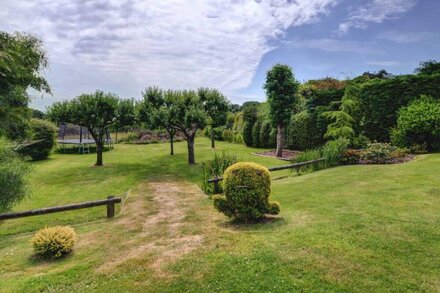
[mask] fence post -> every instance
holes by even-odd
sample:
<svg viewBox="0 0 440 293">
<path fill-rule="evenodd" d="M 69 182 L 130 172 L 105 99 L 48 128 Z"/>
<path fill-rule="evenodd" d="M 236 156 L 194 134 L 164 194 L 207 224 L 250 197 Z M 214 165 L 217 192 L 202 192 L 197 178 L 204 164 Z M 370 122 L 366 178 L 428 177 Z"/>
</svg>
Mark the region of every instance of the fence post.
<svg viewBox="0 0 440 293">
<path fill-rule="evenodd" d="M 109 203 L 107 203 L 107 218 L 110 218 L 114 217 L 115 211 L 115 203 L 113 202 Z M 112 199 L 115 197 L 113 196 L 108 196 L 107 199 Z"/>
<path fill-rule="evenodd" d="M 214 181 L 214 194 L 218 194 L 220 192 L 219 189 L 219 181 Z"/>
</svg>

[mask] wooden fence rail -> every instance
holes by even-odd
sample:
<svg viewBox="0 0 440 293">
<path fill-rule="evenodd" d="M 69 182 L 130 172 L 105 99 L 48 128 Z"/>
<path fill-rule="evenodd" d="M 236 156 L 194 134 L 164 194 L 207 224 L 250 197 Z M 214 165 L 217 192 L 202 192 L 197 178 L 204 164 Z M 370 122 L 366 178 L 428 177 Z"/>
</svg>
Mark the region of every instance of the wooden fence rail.
<svg viewBox="0 0 440 293">
<path fill-rule="evenodd" d="M 65 211 L 81 209 L 105 205 L 107 206 L 107 218 L 112 218 L 115 213 L 115 203 L 121 203 L 121 198 L 119 197 L 110 196 L 106 199 L 80 203 L 62 206 L 58 206 L 32 210 L 21 212 L 14 212 L 10 213 L 0 214 L 0 220 L 3 220 L 19 218 L 31 216 L 61 212 Z"/>
<path fill-rule="evenodd" d="M 281 166 L 271 167 L 267 169 L 272 172 L 277 171 L 289 169 L 294 169 L 298 172 L 302 167 L 310 165 L 321 162 L 325 160 L 325 158 L 322 158 L 318 159 L 312 160 Z M 214 183 L 214 193 L 218 193 L 219 189 L 219 181 L 223 180 L 223 177 L 216 177 L 207 180 L 208 183 Z"/>
</svg>

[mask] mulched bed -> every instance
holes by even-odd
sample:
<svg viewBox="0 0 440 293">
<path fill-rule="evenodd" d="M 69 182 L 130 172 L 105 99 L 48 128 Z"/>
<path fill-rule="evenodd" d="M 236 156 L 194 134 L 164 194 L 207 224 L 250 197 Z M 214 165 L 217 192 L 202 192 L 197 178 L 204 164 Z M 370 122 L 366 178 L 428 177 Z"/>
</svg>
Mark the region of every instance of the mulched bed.
<svg viewBox="0 0 440 293">
<path fill-rule="evenodd" d="M 297 151 L 287 150 L 283 149 L 282 154 L 282 159 L 281 157 L 277 157 L 275 156 L 276 152 L 276 150 L 272 150 L 264 152 L 256 153 L 251 153 L 251 155 L 261 156 L 266 157 L 270 157 L 277 158 L 281 160 L 289 161 L 293 159 L 301 153 L 302 152 Z"/>
</svg>

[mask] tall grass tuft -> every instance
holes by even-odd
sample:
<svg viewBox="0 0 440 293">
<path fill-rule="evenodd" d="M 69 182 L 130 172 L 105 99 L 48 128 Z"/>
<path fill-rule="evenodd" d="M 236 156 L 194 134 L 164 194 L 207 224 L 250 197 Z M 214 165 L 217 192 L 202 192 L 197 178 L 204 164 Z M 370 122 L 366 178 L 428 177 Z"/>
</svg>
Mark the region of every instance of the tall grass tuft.
<svg viewBox="0 0 440 293">
<path fill-rule="evenodd" d="M 215 153 L 214 158 L 206 161 L 202 163 L 202 179 L 201 186 L 205 193 L 210 194 L 214 194 L 214 183 L 208 183 L 207 180 L 216 177 L 221 177 L 226 169 L 228 167 L 238 161 L 237 157 L 235 155 L 229 154 L 222 152 L 221 154 Z M 219 188 L 219 192 L 222 192 L 222 187 L 220 183 Z"/>
<path fill-rule="evenodd" d="M 336 166 L 341 162 L 342 156 L 344 151 L 348 148 L 349 143 L 348 139 L 340 138 L 338 139 L 329 141 L 322 147 L 306 151 L 297 156 L 294 160 L 296 163 L 324 158 L 325 160 L 321 162 L 310 165 L 306 167 L 303 167 L 302 171 L 309 172 L 315 171 L 331 167 Z"/>
</svg>

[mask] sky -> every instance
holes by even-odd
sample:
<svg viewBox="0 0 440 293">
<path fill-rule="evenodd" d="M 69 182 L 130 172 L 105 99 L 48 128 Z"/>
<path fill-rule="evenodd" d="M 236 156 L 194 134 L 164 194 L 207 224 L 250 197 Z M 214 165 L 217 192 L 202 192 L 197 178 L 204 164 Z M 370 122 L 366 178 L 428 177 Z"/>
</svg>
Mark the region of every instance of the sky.
<svg viewBox="0 0 440 293">
<path fill-rule="evenodd" d="M 53 95 L 33 93 L 32 107 L 42 110 L 54 102 L 97 90 L 114 93 L 123 98 L 140 98 L 143 90 L 148 86 L 158 86 L 168 89 L 194 89 L 202 86 L 218 88 L 234 103 L 240 104 L 248 100 L 265 101 L 265 94 L 263 88 L 266 72 L 276 63 L 290 64 L 297 79 L 301 82 L 329 76 L 343 79 L 356 76 L 364 72 L 384 69 L 393 74 L 411 73 L 420 62 L 432 59 L 440 60 L 440 0 L 222 0 L 26 0 L 0 0 L 0 30 L 10 32 L 19 31 L 31 33 L 42 39 L 49 58 L 49 68 L 44 72 L 52 88 Z"/>
</svg>

